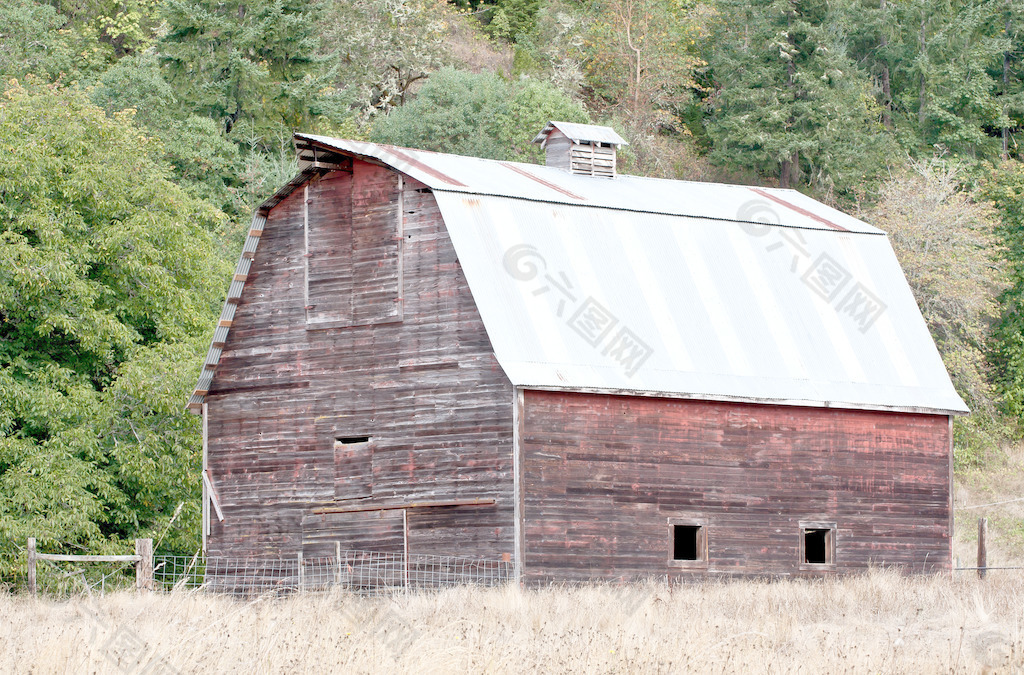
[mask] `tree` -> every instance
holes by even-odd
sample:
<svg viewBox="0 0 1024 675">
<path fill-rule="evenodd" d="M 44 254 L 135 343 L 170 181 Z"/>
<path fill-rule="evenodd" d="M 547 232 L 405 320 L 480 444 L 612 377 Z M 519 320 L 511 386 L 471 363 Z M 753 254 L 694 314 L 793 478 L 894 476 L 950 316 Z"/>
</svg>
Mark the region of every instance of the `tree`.
<svg viewBox="0 0 1024 675">
<path fill-rule="evenodd" d="M 30 74 L 51 82 L 62 74 L 77 74 L 77 68 L 71 43 L 59 32 L 67 19 L 58 13 L 52 6 L 28 0 L 12 0 L 0 7 L 0 43 L 4 44 L 0 52 L 0 74 L 4 81 L 14 78 L 21 79 Z"/>
<path fill-rule="evenodd" d="M 386 114 L 394 107 L 402 105 L 416 83 L 423 81 L 433 72 L 448 63 L 448 22 L 452 20 L 443 0 L 354 0 L 333 4 L 326 16 L 324 46 L 338 65 L 339 84 L 346 88 L 353 102 L 367 118 L 381 112 Z"/>
<path fill-rule="evenodd" d="M 694 71 L 706 64 L 697 56 L 696 46 L 705 33 L 703 29 L 709 16 L 708 7 L 697 0 L 596 0 L 591 9 L 594 15 L 588 23 L 589 29 L 585 42 L 586 68 L 589 83 L 598 97 L 625 111 L 642 126 L 651 126 L 672 116 L 669 108 L 692 99 L 692 92 L 700 88 L 694 76 Z"/>
<path fill-rule="evenodd" d="M 326 0 L 266 0 L 221 2 L 217 0 L 166 0 L 161 11 L 170 29 L 157 46 L 167 74 L 167 78 L 187 111 L 214 119 L 229 133 L 238 126 L 244 126 L 270 145 L 275 135 L 289 135 L 293 129 L 310 125 L 310 109 L 331 85 L 333 76 L 321 52 L 319 29 Z"/>
<path fill-rule="evenodd" d="M 191 112 L 181 103 L 172 86 L 165 80 L 157 57 L 152 53 L 124 58 L 105 72 L 88 91 L 91 101 L 112 115 L 122 111 L 131 111 L 133 121 L 161 141 L 164 160 L 170 164 L 176 182 L 203 198 L 241 218 L 249 217 L 252 204 L 243 204 L 236 210 L 233 198 L 241 169 L 239 147 L 226 138 L 222 130 L 214 120 Z"/>
<path fill-rule="evenodd" d="M 160 534 L 183 501 L 192 524 L 198 501 L 198 425 L 181 408 L 200 363 L 204 340 L 215 317 L 228 265 L 217 255 L 224 216 L 168 180 L 170 170 L 157 160 L 162 148 L 134 127 L 127 112 L 108 117 L 79 91 L 30 84 L 8 88 L 0 102 L 0 319 L 0 579 L 12 579 L 18 543 L 33 535 L 48 549 L 124 550 L 126 539 Z M 195 547 L 195 530 L 177 535 L 178 547 Z"/>
<path fill-rule="evenodd" d="M 710 58 L 716 90 L 707 103 L 712 109 L 707 127 L 714 146 L 711 157 L 729 166 L 753 168 L 766 175 L 777 175 L 780 186 L 815 185 L 824 190 L 843 190 L 880 169 L 887 149 L 878 109 L 871 96 L 868 79 L 846 53 L 844 23 L 837 7 L 822 0 L 757 0 L 753 2 L 726 0 L 721 5 L 722 21 L 715 34 L 715 45 Z"/>
<path fill-rule="evenodd" d="M 957 461 L 962 465 L 979 461 L 983 450 L 994 446 L 1005 433 L 999 422 L 997 392 L 993 384 L 995 378 L 986 360 L 994 320 L 998 317 L 997 297 L 1007 281 L 1002 264 L 995 212 L 974 194 L 962 190 L 957 168 L 937 160 L 914 163 L 905 171 L 883 184 L 879 201 L 866 218 L 887 232 L 926 322 L 957 390 L 973 410 L 973 416 L 955 421 L 955 434 L 958 445 Z"/>
<path fill-rule="evenodd" d="M 497 159 L 540 161 L 541 151 L 530 142 L 547 122 L 554 119 L 575 122 L 589 122 L 589 117 L 583 108 L 549 84 L 533 80 L 508 82 L 493 74 L 476 74 L 445 68 L 433 75 L 420 90 L 414 100 L 378 119 L 371 132 L 371 140 L 437 151 Z"/>
<path fill-rule="evenodd" d="M 915 0 L 902 7 L 901 26 L 916 33 L 916 40 L 904 39 L 909 44 L 915 44 L 916 50 L 907 61 L 907 71 L 902 75 L 909 80 L 902 89 L 902 105 L 910 114 L 920 140 L 928 150 L 938 147 L 973 156 L 995 153 L 999 144 L 987 129 L 1000 129 L 1004 124 L 1002 108 L 997 101 L 998 83 L 993 71 L 1009 46 L 1004 38 L 997 4 L 989 0 L 967 0 L 960 2 L 945 0 Z"/>
<path fill-rule="evenodd" d="M 993 346 L 988 355 L 997 376 L 996 380 L 1001 392 L 1006 412 L 1019 421 L 1024 420 L 1024 165 L 1016 161 L 1005 161 L 991 169 L 981 182 L 980 194 L 995 206 L 1000 217 L 999 233 L 1004 254 L 1004 263 L 1009 271 L 1009 286 L 1000 297 L 1000 316 L 994 332 Z"/>
</svg>

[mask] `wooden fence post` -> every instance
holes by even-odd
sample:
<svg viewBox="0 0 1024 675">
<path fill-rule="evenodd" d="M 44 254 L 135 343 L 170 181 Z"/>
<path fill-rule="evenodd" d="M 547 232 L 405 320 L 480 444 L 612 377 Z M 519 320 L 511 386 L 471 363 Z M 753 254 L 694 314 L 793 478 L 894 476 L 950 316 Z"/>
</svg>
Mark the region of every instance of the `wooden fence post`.
<svg viewBox="0 0 1024 675">
<path fill-rule="evenodd" d="M 342 564 L 341 545 L 340 541 L 335 541 L 336 555 L 336 582 L 339 590 L 341 590 L 342 584 Z"/>
<path fill-rule="evenodd" d="M 404 572 L 403 577 L 403 583 L 406 593 L 409 593 L 409 544 L 408 509 L 403 509 L 403 568 Z"/>
<path fill-rule="evenodd" d="M 31 595 L 35 596 L 37 592 L 36 579 L 36 539 L 30 536 L 27 540 L 27 583 Z"/>
<path fill-rule="evenodd" d="M 986 578 L 987 558 L 987 542 L 986 544 L 988 519 L 986 518 L 979 518 L 978 523 L 978 544 L 977 559 L 978 575 L 980 579 Z"/>
<path fill-rule="evenodd" d="M 298 573 L 298 591 L 302 593 L 305 586 L 305 574 L 302 551 L 301 550 L 297 553 Z"/>
<path fill-rule="evenodd" d="M 153 589 L 153 539 L 136 539 L 135 544 L 135 554 L 141 558 L 136 562 L 136 587 L 137 591 L 149 591 Z"/>
</svg>

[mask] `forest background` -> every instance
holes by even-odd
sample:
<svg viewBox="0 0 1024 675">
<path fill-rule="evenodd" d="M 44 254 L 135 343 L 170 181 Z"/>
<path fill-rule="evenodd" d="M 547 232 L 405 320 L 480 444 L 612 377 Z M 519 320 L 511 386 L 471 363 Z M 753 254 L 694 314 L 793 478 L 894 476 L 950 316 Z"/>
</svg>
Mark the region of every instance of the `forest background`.
<svg viewBox="0 0 1024 675">
<path fill-rule="evenodd" d="M 550 118 L 611 125 L 631 143 L 619 158 L 624 174 L 794 187 L 887 230 L 956 387 L 975 413 L 955 421 L 955 465 L 961 474 L 995 461 L 1024 431 L 1024 64 L 1024 4 L 1012 0 L 299 0 L 5 0 L 0 15 L 0 586 L 17 586 L 27 536 L 49 552 L 124 552 L 135 537 L 153 537 L 160 552 L 193 554 L 200 529 L 200 421 L 185 411 L 253 208 L 294 175 L 293 130 L 493 158 L 540 162 L 532 137 Z"/>
</svg>

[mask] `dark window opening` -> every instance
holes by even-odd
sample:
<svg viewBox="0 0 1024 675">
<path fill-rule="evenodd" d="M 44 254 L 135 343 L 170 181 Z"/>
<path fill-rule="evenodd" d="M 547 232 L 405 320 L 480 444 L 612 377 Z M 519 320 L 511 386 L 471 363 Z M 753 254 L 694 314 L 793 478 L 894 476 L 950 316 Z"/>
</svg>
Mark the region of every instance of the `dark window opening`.
<svg viewBox="0 0 1024 675">
<path fill-rule="evenodd" d="M 701 526 L 695 525 L 673 525 L 673 560 L 690 561 L 702 560 L 701 551 Z"/>
<path fill-rule="evenodd" d="M 342 437 L 336 438 L 335 443 L 337 445 L 347 445 L 365 443 L 369 443 L 370 437 L 368 436 L 354 436 L 350 437 Z"/>
<path fill-rule="evenodd" d="M 827 564 L 831 563 L 831 543 L 832 529 L 804 529 L 804 544 L 805 562 L 809 564 Z"/>
</svg>

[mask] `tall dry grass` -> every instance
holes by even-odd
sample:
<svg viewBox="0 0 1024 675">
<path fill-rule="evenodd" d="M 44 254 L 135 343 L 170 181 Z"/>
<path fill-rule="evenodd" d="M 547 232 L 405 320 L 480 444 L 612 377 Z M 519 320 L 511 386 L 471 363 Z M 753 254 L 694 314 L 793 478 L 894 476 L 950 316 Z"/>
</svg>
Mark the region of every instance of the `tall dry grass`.
<svg viewBox="0 0 1024 675">
<path fill-rule="evenodd" d="M 658 583 L 628 587 L 457 589 L 434 594 L 370 598 L 347 595 L 313 595 L 245 601 L 194 593 L 140 596 L 124 593 L 91 600 L 52 601 L 8 596 L 0 599 L 0 671 L 44 673 L 141 672 L 147 667 L 165 666 L 183 673 L 468 672 L 535 673 L 564 672 L 883 673 L 1024 672 L 1024 578 L 1017 572 L 992 573 L 984 583 L 968 575 L 957 578 L 910 578 L 876 570 L 863 576 L 827 581 L 775 581 L 710 582 L 670 588 Z"/>
</svg>

